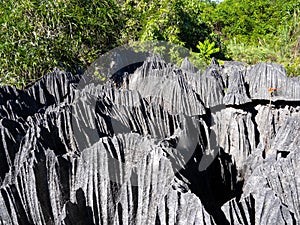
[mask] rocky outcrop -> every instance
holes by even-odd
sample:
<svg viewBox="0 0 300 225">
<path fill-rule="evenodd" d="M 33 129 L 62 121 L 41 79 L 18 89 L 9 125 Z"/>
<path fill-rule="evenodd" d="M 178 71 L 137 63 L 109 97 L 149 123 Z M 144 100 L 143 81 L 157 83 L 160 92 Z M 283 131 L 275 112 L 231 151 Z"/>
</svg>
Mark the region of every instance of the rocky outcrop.
<svg viewBox="0 0 300 225">
<path fill-rule="evenodd" d="M 237 62 L 228 62 L 221 66 L 214 62 L 202 73 L 186 59 L 180 67 L 167 63 L 158 56 L 150 56 L 137 66 L 131 66 L 116 72 L 106 84 L 86 75 L 74 75 L 55 70 L 24 90 L 18 90 L 12 87 L 0 87 L 0 224 L 169 224 L 299 224 L 300 192 L 299 156 L 300 130 L 299 79 L 286 77 L 284 68 L 276 64 L 262 63 L 249 67 Z M 270 93 L 268 88 L 278 88 Z"/>
<path fill-rule="evenodd" d="M 262 159 L 258 151 L 251 156 L 245 164 L 248 168 L 246 173 L 242 196 L 239 200 L 236 198 L 226 203 L 222 208 L 225 213 L 228 220 L 233 224 L 295 224 L 299 224 L 299 183 L 300 181 L 298 173 L 299 167 L 298 163 L 299 157 L 299 140 L 300 117 L 291 117 L 285 121 L 278 132 L 267 154 L 266 159 Z"/>
<path fill-rule="evenodd" d="M 255 65 L 248 68 L 245 72 L 245 78 L 246 82 L 249 87 L 248 89 L 251 99 L 264 99 L 268 100 L 270 96 L 268 92 L 268 88 L 276 88 L 279 90 L 274 93 L 274 95 L 272 98 L 273 101 L 279 100 L 290 101 L 300 101 L 300 89 L 299 78 L 289 78 L 286 76 L 286 72 L 283 66 L 281 65 L 269 63 L 259 63 Z"/>
</svg>

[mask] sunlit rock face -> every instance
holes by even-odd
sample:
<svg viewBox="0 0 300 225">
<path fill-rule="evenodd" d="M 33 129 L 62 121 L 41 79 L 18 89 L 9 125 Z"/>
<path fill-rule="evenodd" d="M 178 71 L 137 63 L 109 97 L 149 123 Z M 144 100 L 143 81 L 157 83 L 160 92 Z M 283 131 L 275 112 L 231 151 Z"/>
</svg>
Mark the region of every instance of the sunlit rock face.
<svg viewBox="0 0 300 225">
<path fill-rule="evenodd" d="M 0 87 L 0 224 L 120 224 L 167 224 L 300 224 L 300 167 L 300 79 L 287 77 L 284 68 L 277 64 L 262 63 L 249 67 L 237 62 L 226 62 L 223 66 L 213 62 L 202 74 L 186 59 L 180 67 L 165 62 L 157 56 L 149 56 L 142 65 L 120 74 L 118 79 L 101 82 L 94 79 L 55 70 L 24 90 L 18 90 L 12 87 Z"/>
</svg>

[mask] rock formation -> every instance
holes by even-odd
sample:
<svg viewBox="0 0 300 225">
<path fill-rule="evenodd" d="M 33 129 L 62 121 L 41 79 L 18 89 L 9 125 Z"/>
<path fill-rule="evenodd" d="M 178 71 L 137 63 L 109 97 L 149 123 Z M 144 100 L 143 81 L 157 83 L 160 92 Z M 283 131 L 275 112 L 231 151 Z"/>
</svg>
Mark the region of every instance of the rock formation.
<svg viewBox="0 0 300 225">
<path fill-rule="evenodd" d="M 140 67 L 121 73 L 126 75 L 125 83 L 121 78 L 102 83 L 93 78 L 54 70 L 25 90 L 18 90 L 13 87 L 0 87 L 0 224 L 67 224 L 135 225 L 158 224 L 166 225 L 181 224 L 300 224 L 300 111 L 300 79 L 288 78 L 282 66 L 269 63 L 261 63 L 249 67 L 237 62 L 226 62 L 223 66 L 213 62 L 202 74 L 186 59 L 180 67 L 165 62 L 157 56 L 149 56 Z M 268 88 L 277 88 L 274 92 Z"/>
</svg>

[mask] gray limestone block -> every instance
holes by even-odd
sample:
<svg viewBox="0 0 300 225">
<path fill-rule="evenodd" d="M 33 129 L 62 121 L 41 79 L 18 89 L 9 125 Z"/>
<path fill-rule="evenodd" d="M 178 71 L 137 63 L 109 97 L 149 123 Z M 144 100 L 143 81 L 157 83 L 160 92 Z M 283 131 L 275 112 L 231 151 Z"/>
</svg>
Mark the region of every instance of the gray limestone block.
<svg viewBox="0 0 300 225">
<path fill-rule="evenodd" d="M 225 105 L 239 105 L 251 102 L 251 100 L 248 96 L 247 94 L 247 90 L 245 86 L 244 76 L 242 72 L 238 71 L 234 71 L 229 77 L 229 84 L 227 90 L 225 91 L 225 95 L 223 100 Z"/>
<path fill-rule="evenodd" d="M 142 97 L 152 102 L 160 105 L 172 114 L 180 114 L 180 113 L 191 116 L 196 115 L 201 115 L 205 113 L 205 109 L 203 104 L 198 98 L 196 94 L 186 81 L 182 75 L 182 71 L 178 68 L 169 66 L 160 70 L 154 69 L 149 68 L 146 62 L 142 67 L 135 71 L 135 73 L 130 76 L 129 83 L 129 90 L 136 90 L 140 93 Z"/>
<path fill-rule="evenodd" d="M 275 101 L 279 100 L 290 101 L 300 101 L 300 86 L 299 79 L 292 78 L 288 78 L 286 74 L 285 68 L 281 65 L 269 63 L 259 63 L 246 69 L 245 80 L 249 87 L 249 93 L 251 99 L 257 99 L 266 100 L 270 99 L 270 93 L 268 92 L 269 88 L 276 88 L 279 89 L 273 92 L 272 96 L 272 100 Z"/>
</svg>

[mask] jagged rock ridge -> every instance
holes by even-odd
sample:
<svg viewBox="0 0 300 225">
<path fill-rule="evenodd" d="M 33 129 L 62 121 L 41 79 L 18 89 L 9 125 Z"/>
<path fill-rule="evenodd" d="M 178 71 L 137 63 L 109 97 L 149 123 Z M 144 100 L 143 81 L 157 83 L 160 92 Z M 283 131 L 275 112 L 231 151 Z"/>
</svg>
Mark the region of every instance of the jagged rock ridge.
<svg viewBox="0 0 300 225">
<path fill-rule="evenodd" d="M 55 70 L 25 90 L 18 90 L 12 87 L 0 87 L 0 224 L 285 224 L 300 224 L 299 212 L 300 178 L 298 164 L 300 140 L 300 105 L 299 79 L 287 78 L 283 67 L 275 64 L 263 63 L 248 67 L 236 62 L 228 62 L 221 66 L 213 62 L 202 75 L 187 59 L 180 67 L 166 63 L 156 55 L 144 60 L 144 64 L 128 75 L 126 84 L 113 85 L 114 81 L 102 84 L 92 79 Z M 270 94 L 268 88 L 279 88 Z"/>
</svg>

